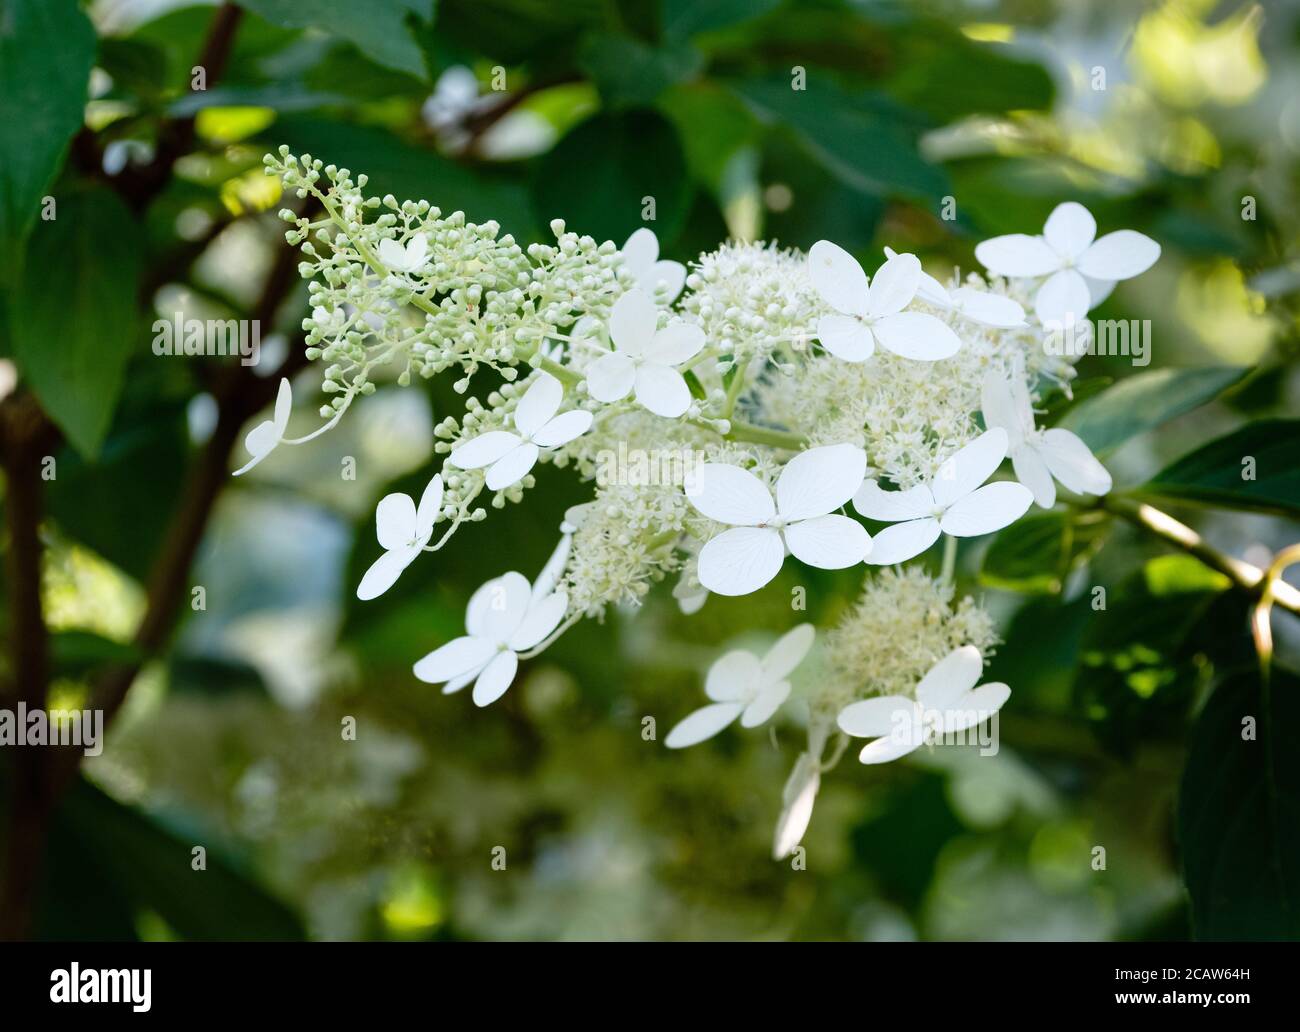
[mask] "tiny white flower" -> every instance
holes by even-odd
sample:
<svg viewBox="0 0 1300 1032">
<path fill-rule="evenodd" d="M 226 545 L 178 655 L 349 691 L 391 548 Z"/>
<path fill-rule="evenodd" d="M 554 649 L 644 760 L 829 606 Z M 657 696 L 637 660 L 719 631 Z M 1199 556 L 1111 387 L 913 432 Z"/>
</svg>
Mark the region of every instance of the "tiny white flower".
<svg viewBox="0 0 1300 1032">
<path fill-rule="evenodd" d="M 917 294 L 922 274 L 920 261 L 912 254 L 899 254 L 889 258 L 870 281 L 858 261 L 835 244 L 824 240 L 815 243 L 808 254 L 808 270 L 813 285 L 823 300 L 839 314 L 822 316 L 818 323 L 818 338 L 828 352 L 848 362 L 862 362 L 873 354 L 877 340 L 890 352 L 912 359 L 933 361 L 950 357 L 961 348 L 961 340 L 944 322 L 929 314 L 903 311 Z"/>
<path fill-rule="evenodd" d="M 380 242 L 378 248 L 378 258 L 390 272 L 411 273 L 421 270 L 426 264 L 428 259 L 428 242 L 423 233 L 417 233 L 404 246 L 393 239 L 385 239 Z"/>
<path fill-rule="evenodd" d="M 703 462 L 685 492 L 692 505 L 704 516 L 732 527 L 711 538 L 702 548 L 698 562 L 698 581 L 711 592 L 731 596 L 749 594 L 770 582 L 781 569 L 787 550 L 803 563 L 825 569 L 843 569 L 862 561 L 872 548 L 872 539 L 864 527 L 853 519 L 833 512 L 848 502 L 863 483 L 866 469 L 865 451 L 852 445 L 840 444 L 809 449 L 788 462 L 777 479 L 775 505 L 770 489 L 752 473 L 734 465 Z"/>
<path fill-rule="evenodd" d="M 508 690 L 518 669 L 518 653 L 532 648 L 547 638 L 561 622 L 567 609 L 567 594 L 560 590 L 537 597 L 528 581 L 521 573 L 512 571 L 481 586 L 470 599 L 466 614 L 467 635 L 450 641 L 422 658 L 414 666 L 415 677 L 428 683 L 444 683 L 443 694 L 449 694 L 460 690 L 473 681 L 473 702 L 481 707 L 496 701 Z"/>
<path fill-rule="evenodd" d="M 682 416 L 690 406 L 691 395 L 683 376 L 675 367 L 695 356 L 704 345 L 704 333 L 698 326 L 676 319 L 660 331 L 657 327 L 658 310 L 648 295 L 639 290 L 632 290 L 620 297 L 613 307 L 609 323 L 609 334 L 617 350 L 595 360 L 586 371 L 589 394 L 597 400 L 608 403 L 618 401 L 633 391 L 638 402 L 652 413 L 669 418 Z"/>
<path fill-rule="evenodd" d="M 658 286 L 664 284 L 664 297 L 669 304 L 681 293 L 686 280 L 686 268 L 682 263 L 670 260 L 659 260 L 659 243 L 653 231 L 644 227 L 636 230 L 626 241 L 621 250 L 625 265 L 634 276 L 638 287 L 652 297 L 658 296 Z"/>
<path fill-rule="evenodd" d="M 362 600 L 370 600 L 382 594 L 395 583 L 404 569 L 412 563 L 432 537 L 435 520 L 441 508 L 443 496 L 443 482 L 440 474 L 433 477 L 424 490 L 418 508 L 410 496 L 402 493 L 392 493 L 381 499 L 376 510 L 376 537 L 385 551 L 367 570 L 357 588 L 357 597 Z"/>
<path fill-rule="evenodd" d="M 975 687 L 983 669 L 983 660 L 978 649 L 969 645 L 954 650 L 934 665 L 917 684 L 914 699 L 899 695 L 876 697 L 850 704 L 836 718 L 839 728 L 849 736 L 874 739 L 861 750 L 859 758 L 863 764 L 885 763 L 908 754 L 938 735 L 954 734 L 976 726 L 1000 710 L 1010 696 L 1010 689 L 1005 683 L 993 682 Z"/>
<path fill-rule="evenodd" d="M 332 312 L 323 307 L 317 306 L 312 309 L 312 322 L 325 334 L 335 334 L 342 330 L 348 319 L 348 313 L 342 308 L 336 308 Z"/>
<path fill-rule="evenodd" d="M 666 747 L 676 749 L 691 746 L 712 737 L 739 718 L 743 727 L 750 728 L 758 726 L 770 719 L 790 695 L 791 685 L 787 678 L 806 656 L 814 641 L 815 633 L 812 624 L 802 624 L 781 637 L 761 660 L 746 650 L 736 650 L 725 654 L 712 665 L 706 679 L 705 693 L 713 702 L 693 712 L 672 728 L 665 740 Z"/>
<path fill-rule="evenodd" d="M 1020 304 L 1009 297 L 968 287 L 957 287 L 950 291 L 939 280 L 922 271 L 917 289 L 916 296 L 936 307 L 957 312 L 964 317 L 988 326 L 999 328 L 1016 328 L 1025 325 L 1025 313 Z M 885 246 L 886 259 L 893 259 L 898 255 L 890 248 Z"/>
<path fill-rule="evenodd" d="M 447 459 L 450 465 L 463 469 L 487 468 L 486 485 L 491 490 L 503 490 L 523 479 L 534 466 L 542 449 L 552 449 L 568 443 L 585 433 L 592 423 L 592 413 L 582 410 L 572 410 L 556 416 L 563 397 L 563 389 L 558 380 L 548 374 L 541 374 L 520 399 L 513 417 L 517 433 L 506 431 L 489 431 L 454 448 Z"/>
<path fill-rule="evenodd" d="M 1132 278 L 1148 270 L 1161 255 L 1160 245 L 1142 233 L 1123 229 L 1096 239 L 1096 222 L 1088 209 L 1074 201 L 1058 205 L 1047 219 L 1042 235 L 1008 234 L 982 242 L 975 249 L 976 258 L 992 272 L 1011 278 L 1047 277 L 1035 295 L 1035 311 L 1043 325 L 1053 323 L 1068 326 L 1081 319 L 1108 294 L 1115 281 Z"/>
<path fill-rule="evenodd" d="M 1005 429 L 1009 443 L 1009 453 L 1017 479 L 1032 492 L 1036 502 L 1043 508 L 1050 508 L 1055 504 L 1056 490 L 1053 477 L 1069 490 L 1077 494 L 1103 495 L 1111 490 L 1113 479 L 1076 433 L 1060 428 L 1036 431 L 1028 390 L 1022 379 L 1017 377 L 1010 383 L 997 371 L 989 371 L 982 386 L 982 408 L 986 426 Z"/>
<path fill-rule="evenodd" d="M 282 378 L 279 386 L 272 419 L 263 421 L 249 431 L 245 438 L 245 447 L 252 456 L 251 460 L 231 475 L 237 476 L 247 472 L 269 455 L 282 440 L 286 431 L 292 408 L 292 391 L 288 378 Z"/>
<path fill-rule="evenodd" d="M 1008 441 L 1005 429 L 992 428 L 948 458 L 931 481 L 904 491 L 884 492 L 874 480 L 867 480 L 853 499 L 854 507 L 865 517 L 894 524 L 877 534 L 867 561 L 877 566 L 903 562 L 927 550 L 942 533 L 959 537 L 978 536 L 996 531 L 1018 520 L 1033 502 L 1033 495 L 1024 486 L 1010 482 L 985 483 L 1007 455 Z"/>
<path fill-rule="evenodd" d="M 777 822 L 773 844 L 773 859 L 779 861 L 789 855 L 800 843 L 808 827 L 819 788 L 821 770 L 819 761 L 810 752 L 803 752 L 799 756 L 784 787 L 782 799 L 783 807 Z"/>
<path fill-rule="evenodd" d="M 710 593 L 699 581 L 698 574 L 698 550 L 684 563 L 677 583 L 673 587 L 672 594 L 681 612 L 685 615 L 692 615 L 700 610 L 707 601 Z"/>
</svg>

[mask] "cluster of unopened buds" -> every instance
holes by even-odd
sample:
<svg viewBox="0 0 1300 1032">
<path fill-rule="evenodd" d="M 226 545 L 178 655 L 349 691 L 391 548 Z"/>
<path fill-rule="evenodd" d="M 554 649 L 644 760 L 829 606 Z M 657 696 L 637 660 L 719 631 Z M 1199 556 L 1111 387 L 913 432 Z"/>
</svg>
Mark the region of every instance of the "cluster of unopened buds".
<svg viewBox="0 0 1300 1032">
<path fill-rule="evenodd" d="M 512 570 L 485 582 L 468 601 L 464 635 L 442 644 L 413 664 L 416 677 L 453 693 L 471 685 L 474 704 L 488 706 L 511 688 L 520 661 L 537 655 L 578 620 L 641 601 L 652 583 L 674 575 L 681 610 L 694 613 L 713 595 L 744 596 L 770 584 L 789 560 L 830 571 L 868 565 L 862 602 L 836 627 L 819 636 L 810 623 L 793 628 L 760 656 L 742 649 L 723 654 L 704 679 L 708 704 L 684 717 L 665 737 L 670 749 L 696 745 L 737 721 L 747 729 L 767 722 L 796 694 L 808 739 L 786 787 L 773 853 L 787 856 L 802 839 L 821 780 L 853 737 L 867 739 L 861 762 L 882 763 L 983 723 L 1007 701 L 1007 685 L 977 683 L 996 638 L 978 602 L 952 599 L 954 540 L 999 532 L 1037 505 L 1054 506 L 1058 484 L 1074 494 L 1105 495 L 1111 477 L 1076 434 L 1036 426 L 1034 405 L 1053 385 L 1068 392 L 1072 365 L 1043 346 L 1048 334 L 1082 321 L 1117 281 L 1138 275 L 1158 259 L 1159 245 L 1132 230 L 1096 237 L 1093 217 L 1078 203 L 1060 204 L 1038 236 L 1000 236 L 975 248 L 988 273 L 944 283 L 924 272 L 916 255 L 889 251 L 873 276 L 835 243 L 818 241 L 806 255 L 762 245 L 728 244 L 688 268 L 659 258 L 655 234 L 640 228 L 620 247 L 578 236 L 555 222 L 556 244 L 521 249 L 492 223 L 482 227 L 419 202 L 366 198 L 348 172 L 283 150 L 266 164 L 290 189 L 316 198 L 326 214 L 315 223 L 287 211 L 291 242 L 303 243 L 315 308 L 305 323 L 311 355 L 329 362 L 327 424 L 298 441 L 285 439 L 292 399 L 285 381 L 271 417 L 246 435 L 251 469 L 281 443 L 301 443 L 335 424 L 355 396 L 374 390 L 373 374 L 393 368 L 400 382 L 457 367 L 467 382 L 485 365 L 499 373 L 500 385 L 434 429 L 443 463 L 418 500 L 394 493 L 379 501 L 375 522 L 381 552 L 356 589 L 361 600 L 381 595 L 421 553 L 442 549 L 462 523 L 486 518 L 480 497 L 497 507 L 522 500 L 542 463 L 569 467 L 595 488 L 593 500 L 567 513 L 554 554 L 534 581 Z M 597 457 L 621 449 L 702 456 L 681 481 L 609 484 L 597 476 Z M 825 654 L 817 675 L 795 692 L 795 673 L 817 643 Z M 944 537 L 942 572 L 898 566 L 928 553 Z M 994 479 L 1007 457 L 1015 479 Z"/>
</svg>

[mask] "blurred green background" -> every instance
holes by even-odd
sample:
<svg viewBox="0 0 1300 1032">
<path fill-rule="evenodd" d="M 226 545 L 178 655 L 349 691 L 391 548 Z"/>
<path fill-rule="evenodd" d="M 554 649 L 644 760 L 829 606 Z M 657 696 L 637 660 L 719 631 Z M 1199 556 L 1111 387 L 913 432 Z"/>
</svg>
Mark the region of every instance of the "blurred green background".
<svg viewBox="0 0 1300 1032">
<path fill-rule="evenodd" d="M 961 589 L 985 597 L 1005 637 L 989 676 L 1012 684 L 996 759 L 949 749 L 878 769 L 846 762 L 824 779 L 801 872 L 768 857 L 783 782 L 803 734 L 786 719 L 771 734 L 734 731 L 679 755 L 640 737 L 646 714 L 665 729 L 696 704 L 703 670 L 729 643 L 790 626 L 789 582 L 682 617 L 663 584 L 640 611 L 582 624 L 523 671 L 507 698 L 486 711 L 413 680 L 411 663 L 459 631 L 471 589 L 510 566 L 532 575 L 550 552 L 564 508 L 588 496 L 564 471 L 547 470 L 527 501 L 462 530 L 451 547 L 414 565 L 384 598 L 361 605 L 353 587 L 375 555 L 373 505 L 390 489 L 417 493 L 434 469 L 431 422 L 460 408 L 448 378 L 403 390 L 390 382 L 311 447 L 278 452 L 240 482 L 223 482 L 186 585 L 206 589 L 204 611 L 181 598 L 176 636 L 143 666 L 102 757 L 90 760 L 53 827 L 35 933 L 47 937 L 1046 939 L 1180 938 L 1190 934 L 1174 807 L 1191 722 L 1215 661 L 1233 647 L 1220 584 L 1200 566 L 1121 529 L 1059 579 L 984 567 L 987 539 L 961 551 Z M 206 91 L 190 82 L 222 11 L 161 0 L 102 0 L 86 7 L 95 27 L 90 99 L 51 194 L 102 219 L 71 302 L 38 287 L 50 275 L 33 234 L 26 273 L 51 332 L 115 365 L 69 391 L 57 480 L 48 486 L 44 589 L 53 641 L 52 705 L 80 703 L 97 668 L 120 659 L 146 606 L 145 588 L 191 469 L 214 430 L 227 359 L 159 359 L 147 347 L 155 312 L 218 319 L 265 311 L 263 376 L 298 348 L 308 292 L 283 258 L 278 183 L 262 174 L 261 155 L 281 143 L 370 176 L 369 192 L 422 199 L 540 240 L 550 219 L 621 244 L 653 195 L 663 255 L 685 261 L 733 236 L 804 248 L 827 236 L 875 266 L 884 245 L 917 252 L 934 273 L 973 268 L 973 244 L 999 232 L 1037 232 L 1055 203 L 1082 200 L 1105 229 L 1139 228 L 1165 247 L 1157 267 L 1114 291 L 1099 317 L 1153 319 L 1152 368 L 1232 364 L 1252 371 L 1226 398 L 1125 445 L 1106 460 L 1123 487 L 1250 417 L 1295 413 L 1300 267 L 1300 15 L 1295 4 L 1006 0 L 943 3 L 692 0 L 246 0 Z M 1196 525 L 1226 551 L 1264 564 L 1296 526 L 1267 515 L 1195 516 Z M 814 622 L 827 627 L 855 598 L 863 573 L 800 570 Z M 1086 359 L 1079 394 L 1135 372 L 1125 359 Z M 295 379 L 295 428 L 315 426 L 317 369 Z M 1296 653 L 1294 618 L 1278 616 L 1279 654 Z M 1090 584 L 1112 591 L 1106 622 L 1087 605 Z M 44 6 L 53 21 L 82 17 L 64 0 Z M 191 846 L 208 848 L 209 871 L 190 872 Z M 85 60 L 68 30 L 57 59 Z M 109 319 L 104 297 L 140 299 Z M 10 125 L 9 154 L 34 146 Z M 341 741 L 343 718 L 356 718 L 356 742 Z M 1096 845 L 1106 848 L 1106 871 L 1088 865 Z"/>
</svg>

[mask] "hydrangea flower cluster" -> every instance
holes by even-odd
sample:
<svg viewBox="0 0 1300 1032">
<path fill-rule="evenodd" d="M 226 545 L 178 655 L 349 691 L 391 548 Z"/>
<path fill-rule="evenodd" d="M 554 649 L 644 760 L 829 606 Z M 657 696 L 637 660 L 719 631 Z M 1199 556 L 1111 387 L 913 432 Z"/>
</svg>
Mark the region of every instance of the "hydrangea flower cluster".
<svg viewBox="0 0 1300 1032">
<path fill-rule="evenodd" d="M 550 464 L 592 484 L 592 499 L 567 512 L 553 556 L 533 582 L 517 571 L 496 571 L 468 602 L 465 635 L 439 645 L 414 664 L 414 675 L 451 693 L 473 683 L 472 701 L 484 707 L 507 693 L 519 667 L 582 619 L 641 602 L 657 582 L 668 580 L 682 612 L 695 613 L 713 596 L 762 591 L 783 570 L 863 568 L 862 598 L 825 634 L 801 623 L 760 655 L 733 649 L 716 662 L 703 683 L 708 703 L 683 718 L 665 737 L 668 748 L 694 746 L 734 724 L 755 728 L 798 701 L 807 737 L 784 792 L 773 846 L 778 859 L 798 847 L 822 779 L 854 737 L 870 739 L 859 758 L 882 763 L 991 718 L 1011 694 L 1006 685 L 978 683 L 997 639 L 991 618 L 973 598 L 954 599 L 955 539 L 991 534 L 1057 499 L 1057 485 L 1078 495 L 1109 492 L 1111 477 L 1078 437 L 1064 430 L 1038 428 L 1034 409 L 1049 388 L 1069 389 L 1073 359 L 1044 345 L 1063 318 L 1075 323 L 1118 280 L 1139 274 L 1159 257 L 1159 245 L 1131 230 L 1095 238 L 1093 218 L 1077 203 L 1059 206 L 1040 236 L 1001 237 L 979 246 L 986 273 L 935 279 L 914 255 L 887 250 L 874 274 L 829 240 L 804 253 L 767 244 L 728 243 L 686 266 L 661 258 L 654 232 L 641 228 L 620 247 L 551 224 L 554 244 L 521 246 L 493 222 L 477 224 L 426 202 L 365 196 L 366 177 L 281 148 L 265 165 L 301 198 L 313 197 L 323 214 L 313 219 L 282 211 L 311 293 L 306 354 L 324 365 L 323 427 L 301 439 L 284 438 L 292 395 L 284 382 L 273 416 L 248 433 L 249 470 L 280 444 L 298 444 L 328 429 L 383 376 L 401 383 L 452 371 L 460 394 L 486 369 L 495 385 L 434 427 L 441 467 L 419 500 L 390 494 L 375 514 L 381 553 L 357 589 L 363 600 L 382 594 L 420 554 L 445 548 L 461 525 L 523 498 Z M 941 569 L 932 573 L 925 558 L 943 538 Z"/>
</svg>

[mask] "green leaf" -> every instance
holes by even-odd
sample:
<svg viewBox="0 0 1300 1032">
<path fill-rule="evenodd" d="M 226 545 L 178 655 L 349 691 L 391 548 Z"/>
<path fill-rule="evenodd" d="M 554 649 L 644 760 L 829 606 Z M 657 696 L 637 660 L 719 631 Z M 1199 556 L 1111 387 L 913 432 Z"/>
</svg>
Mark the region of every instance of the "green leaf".
<svg viewBox="0 0 1300 1032">
<path fill-rule="evenodd" d="M 654 199 L 655 219 L 651 227 L 667 249 L 685 221 L 691 197 L 684 155 L 674 127 L 662 116 L 650 110 L 598 115 L 575 127 L 539 164 L 533 187 L 534 208 L 542 223 L 562 217 L 574 231 L 620 244 L 636 229 L 647 224 L 641 217 L 647 198 Z"/>
<path fill-rule="evenodd" d="M 1181 785 L 1178 810 L 1178 829 L 1184 875 L 1192 901 L 1194 936 L 1204 940 L 1294 940 L 1300 937 L 1300 752 L 1294 748 L 1293 732 L 1300 718 L 1300 675 L 1276 666 L 1267 685 L 1255 669 L 1236 673 L 1218 685 L 1195 725 Z"/>
<path fill-rule="evenodd" d="M 1061 511 L 1033 514 L 1017 522 L 1014 527 L 999 533 L 985 555 L 980 574 L 981 581 L 992 587 L 1032 593 L 1059 593 L 1070 573 L 1089 559 L 1103 544 L 1113 520 L 1106 513 Z"/>
<path fill-rule="evenodd" d="M 898 70 L 885 87 L 901 101 L 945 123 L 976 113 L 1050 109 L 1054 91 L 1051 75 L 1039 64 L 1016 59 L 1008 46 L 970 41 L 946 25 L 932 24 L 922 31 L 911 33 L 900 41 L 901 52 L 895 57 Z"/>
<path fill-rule="evenodd" d="M 288 907 L 268 893 L 201 828 L 170 826 L 164 819 L 122 804 L 82 779 L 73 787 L 60 814 L 60 823 L 80 841 L 82 856 L 90 856 L 117 884 L 120 892 L 138 906 L 150 907 L 184 938 L 200 940 L 296 940 L 304 937 L 300 921 Z M 197 845 L 205 846 L 207 869 L 198 873 L 191 868 L 191 849 Z"/>
<path fill-rule="evenodd" d="M 297 28 L 315 28 L 351 42 L 379 64 L 422 77 L 426 72 L 422 52 L 407 27 L 406 19 L 411 15 L 423 22 L 433 21 L 435 0 L 368 0 L 364 4 L 351 0 L 242 0 L 243 5 L 278 26 Z"/>
<path fill-rule="evenodd" d="M 726 28 L 767 14 L 781 5 L 781 0 L 661 0 L 661 28 L 665 40 L 677 42 L 685 40 L 696 34 Z"/>
<path fill-rule="evenodd" d="M 871 194 L 890 193 L 935 201 L 950 191 L 946 172 L 922 159 L 917 146 L 916 131 L 919 127 L 909 114 L 878 96 L 866 92 L 850 93 L 830 80 L 809 75 L 805 90 L 792 89 L 789 77 L 731 80 L 727 84 L 764 120 L 791 129 L 807 151 L 841 181 L 854 188 Z"/>
<path fill-rule="evenodd" d="M 524 188 L 500 174 L 471 171 L 428 149 L 417 147 L 382 129 L 301 116 L 290 116 L 280 119 L 261 136 L 268 147 L 286 143 L 297 154 L 305 153 L 369 177 L 366 193 L 381 196 L 390 192 L 400 200 L 426 199 L 446 212 L 461 210 L 473 221 L 484 222 L 494 219 L 521 240 L 533 237 L 533 220 Z"/>
<path fill-rule="evenodd" d="M 1081 402 L 1064 415 L 1058 425 L 1075 433 L 1096 453 L 1109 451 L 1131 438 L 1154 428 L 1210 401 L 1243 379 L 1249 371 L 1247 367 L 1204 367 L 1185 369 L 1162 369 L 1141 373 L 1121 381 L 1106 391 Z"/>
<path fill-rule="evenodd" d="M 1300 514 L 1300 420 L 1270 419 L 1251 423 L 1192 452 L 1170 465 L 1142 488 L 1143 492 L 1212 505 L 1290 515 Z"/>
<path fill-rule="evenodd" d="M 45 196 L 61 164 L 70 138 L 81 127 L 89 77 L 95 59 L 96 38 L 93 26 L 74 0 L 0 0 L 0 281 L 11 282 L 18 271 L 16 257 L 22 254 L 22 243 L 34 225 L 41 199 Z"/>
<path fill-rule="evenodd" d="M 56 219 L 41 223 L 31 236 L 21 286 L 12 302 L 12 339 L 18 367 L 48 413 L 80 453 L 92 459 L 98 452 L 110 423 L 123 382 L 124 371 L 133 346 L 147 347 L 136 308 L 137 281 L 143 244 L 137 225 L 119 199 L 109 191 L 97 189 L 59 199 Z"/>
<path fill-rule="evenodd" d="M 80 631 L 63 631 L 51 636 L 51 658 L 53 667 L 58 676 L 83 677 L 106 666 L 132 663 L 139 659 L 141 654 L 135 646 L 114 641 L 92 632 Z"/>
<path fill-rule="evenodd" d="M 578 54 L 579 65 L 594 81 L 602 96 L 611 107 L 634 107 L 650 105 L 668 88 L 693 76 L 701 68 L 702 58 L 698 52 L 688 47 L 657 48 L 629 36 L 597 32 L 584 40 Z"/>
</svg>

